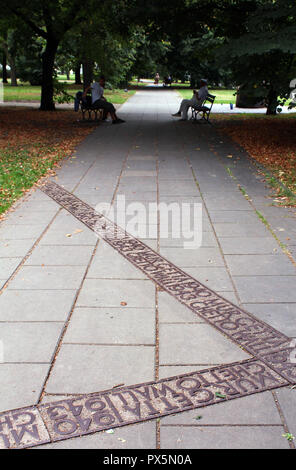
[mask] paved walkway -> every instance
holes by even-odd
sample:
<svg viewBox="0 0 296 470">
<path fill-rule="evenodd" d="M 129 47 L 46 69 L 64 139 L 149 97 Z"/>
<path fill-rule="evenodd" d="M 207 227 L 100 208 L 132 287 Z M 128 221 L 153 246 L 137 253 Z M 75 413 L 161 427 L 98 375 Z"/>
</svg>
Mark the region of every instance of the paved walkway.
<svg viewBox="0 0 296 470">
<path fill-rule="evenodd" d="M 222 114 L 244 114 L 248 113 L 257 114 L 266 114 L 266 108 L 239 108 L 234 105 L 233 109 L 230 109 L 230 104 L 218 103 L 214 104 L 211 113 Z M 22 107 L 39 108 L 40 104 L 39 102 L 19 101 L 10 101 L 8 102 L 0 102 L 0 106 L 9 107 Z M 56 109 L 64 109 L 73 110 L 73 104 L 66 104 L 56 104 Z M 293 113 L 296 111 L 293 109 L 288 109 L 288 106 L 283 106 L 281 113 L 285 114 L 288 113 Z M 162 87 L 154 85 L 156 86 L 151 86 L 147 87 L 147 91 L 151 88 L 158 88 L 158 91 L 162 91 Z M 115 107 L 120 107 L 120 105 L 115 105 Z M 235 102 L 235 96 L 233 100 Z"/>
<path fill-rule="evenodd" d="M 145 275 L 42 191 L 37 190 L 19 202 L 0 227 L 0 285 L 3 290 L 0 299 L 0 327 L 4 359 L 0 366 L 0 411 L 58 400 L 70 396 L 107 390 L 117 386 L 136 384 L 244 360 L 251 356 L 157 286 Z M 151 212 L 151 236 L 139 236 L 146 244 L 189 274 L 235 304 L 242 307 L 290 338 L 296 337 L 296 234 L 295 211 L 271 206 L 267 190 L 256 173 L 246 154 L 209 126 L 175 121 L 171 116 L 180 100 L 174 91 L 138 91 L 120 110 L 120 116 L 128 120 L 121 127 L 103 123 L 80 145 L 75 156 L 65 162 L 53 181 L 94 208 L 100 203 L 116 203 L 117 195 L 125 195 L 126 203 L 142 202 L 146 208 L 149 202 L 202 203 L 202 246 L 196 249 L 184 249 L 182 239 L 160 238 L 159 217 Z M 296 434 L 296 390 L 287 387 L 253 395 L 156 420 L 115 429 L 114 434 L 98 433 L 43 446 L 51 448 L 274 448 L 294 447 L 282 435 L 287 432 Z M 288 246 L 288 255 L 280 248 L 280 240 Z"/>
</svg>

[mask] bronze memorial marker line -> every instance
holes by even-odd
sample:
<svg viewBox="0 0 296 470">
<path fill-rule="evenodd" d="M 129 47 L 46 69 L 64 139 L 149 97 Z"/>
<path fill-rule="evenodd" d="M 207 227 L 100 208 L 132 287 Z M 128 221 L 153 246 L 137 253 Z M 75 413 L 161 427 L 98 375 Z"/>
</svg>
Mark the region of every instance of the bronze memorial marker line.
<svg viewBox="0 0 296 470">
<path fill-rule="evenodd" d="M 25 448 L 72 438 L 109 429 L 145 421 L 250 395 L 296 383 L 296 364 L 291 362 L 290 355 L 294 348 L 289 338 L 217 294 L 187 274 L 143 243 L 130 235 L 85 203 L 53 182 L 47 182 L 41 189 L 58 203 L 102 238 L 159 286 L 210 324 L 255 357 L 247 360 L 151 382 L 129 386 L 44 404 L 40 404 L 0 413 L 0 448 Z"/>
<path fill-rule="evenodd" d="M 110 390 L 93 394 L 82 395 L 77 397 L 0 413 L 0 448 L 26 448 L 77 437 L 109 429 L 142 422 L 178 413 L 219 403 L 276 388 L 286 386 L 288 382 L 258 359 L 250 359 L 244 361 L 160 380 L 156 382 L 149 382 Z"/>
<path fill-rule="evenodd" d="M 291 339 L 246 311 L 235 305 L 210 289 L 170 262 L 142 242 L 129 234 L 107 218 L 54 182 L 48 181 L 41 187 L 42 191 L 53 199 L 98 235 L 160 287 L 190 309 L 196 314 L 251 354 L 268 365 L 292 384 L 296 383 L 296 362 L 291 362 L 290 357 L 295 347 Z"/>
</svg>

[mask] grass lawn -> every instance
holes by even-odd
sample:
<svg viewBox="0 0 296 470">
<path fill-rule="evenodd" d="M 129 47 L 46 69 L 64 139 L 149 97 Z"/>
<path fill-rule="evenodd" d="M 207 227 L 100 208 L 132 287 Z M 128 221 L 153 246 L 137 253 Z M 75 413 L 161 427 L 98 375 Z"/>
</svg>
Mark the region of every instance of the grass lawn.
<svg viewBox="0 0 296 470">
<path fill-rule="evenodd" d="M 5 107 L 0 107 L 0 216 L 22 195 L 29 189 L 43 176 L 57 165 L 59 161 L 72 153 L 75 148 L 92 130 L 92 126 L 78 124 L 76 112 L 63 110 L 52 112 L 45 112 L 23 108 Z"/>
<path fill-rule="evenodd" d="M 236 91 L 236 90 L 225 90 L 209 89 L 209 93 L 210 93 L 216 96 L 215 103 L 216 104 L 228 104 L 232 103 L 235 104 L 236 98 L 237 97 L 233 95 Z M 192 99 L 193 93 L 192 89 L 188 89 L 190 90 L 178 90 L 179 94 L 183 97 L 182 98 L 188 99 Z"/>
<path fill-rule="evenodd" d="M 41 95 L 41 87 L 39 86 L 24 85 L 20 84 L 19 86 L 15 87 L 10 86 L 9 84 L 4 84 L 4 102 L 14 101 L 35 102 L 39 102 Z M 133 90 L 126 92 L 123 90 L 115 89 L 113 90 L 105 90 L 105 96 L 107 99 L 115 104 L 123 104 L 129 97 L 136 92 Z M 71 95 L 75 96 L 76 92 L 82 89 L 82 86 L 77 85 L 73 84 L 66 85 L 67 90 Z"/>
<path fill-rule="evenodd" d="M 270 116 L 254 114 L 234 115 L 212 114 L 212 121 L 215 122 L 220 132 L 228 135 L 239 145 L 246 149 L 251 156 L 264 167 L 268 170 L 270 176 L 265 174 L 265 180 L 272 187 L 275 204 L 289 206 L 296 206 L 296 135 L 295 131 L 296 119 L 296 112 L 288 115 L 283 114 L 275 116 Z M 279 182 L 283 183 L 283 187 Z"/>
</svg>

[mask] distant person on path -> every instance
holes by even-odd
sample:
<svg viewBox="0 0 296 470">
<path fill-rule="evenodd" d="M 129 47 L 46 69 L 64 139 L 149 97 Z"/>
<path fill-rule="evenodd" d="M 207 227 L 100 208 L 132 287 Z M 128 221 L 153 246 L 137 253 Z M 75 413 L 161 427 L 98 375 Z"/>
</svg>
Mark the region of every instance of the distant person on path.
<svg viewBox="0 0 296 470">
<path fill-rule="evenodd" d="M 169 76 L 165 76 L 163 82 L 163 86 L 171 86 L 172 82 L 172 79 L 170 75 Z"/>
<path fill-rule="evenodd" d="M 174 117 L 182 117 L 181 121 L 187 121 L 188 117 L 188 109 L 192 106 L 196 107 L 197 108 L 202 105 L 203 102 L 206 98 L 208 94 L 207 81 L 208 80 L 202 79 L 200 82 L 200 88 L 197 92 L 197 90 L 193 90 L 193 95 L 192 99 L 183 99 L 182 101 L 178 112 L 172 115 Z"/>
<path fill-rule="evenodd" d="M 120 124 L 126 122 L 123 120 L 118 118 L 116 114 L 116 110 L 112 103 L 108 102 L 104 97 L 105 77 L 101 76 L 98 82 L 94 82 L 86 88 L 83 94 L 83 98 L 85 98 L 89 90 L 91 90 L 92 100 L 92 109 L 103 109 L 104 113 L 103 116 L 103 120 L 105 120 L 110 112 L 113 124 Z"/>
<path fill-rule="evenodd" d="M 160 78 L 159 72 L 158 74 L 157 72 L 155 76 L 155 80 L 154 84 L 158 85 Z"/>
</svg>

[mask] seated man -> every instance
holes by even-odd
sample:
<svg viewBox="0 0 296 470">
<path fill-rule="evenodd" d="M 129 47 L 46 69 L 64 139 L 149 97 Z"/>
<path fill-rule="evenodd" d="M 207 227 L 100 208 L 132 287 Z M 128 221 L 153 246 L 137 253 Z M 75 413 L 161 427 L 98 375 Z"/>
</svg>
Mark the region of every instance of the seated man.
<svg viewBox="0 0 296 470">
<path fill-rule="evenodd" d="M 203 78 L 200 83 L 200 87 L 199 91 L 193 90 L 193 96 L 191 100 L 185 99 L 182 100 L 180 107 L 178 112 L 172 115 L 172 116 L 177 117 L 183 116 L 182 117 L 181 121 L 186 121 L 188 118 L 188 109 L 192 106 L 196 107 L 197 108 L 202 105 L 208 94 L 207 81 Z"/>
<path fill-rule="evenodd" d="M 116 114 L 116 110 L 112 103 L 108 102 L 104 97 L 105 77 L 101 76 L 98 82 L 94 82 L 86 88 L 83 94 L 83 97 L 86 97 L 87 93 L 91 88 L 92 100 L 92 108 L 97 109 L 103 109 L 104 111 L 103 119 L 105 120 L 109 112 L 112 119 L 112 124 L 117 124 L 124 123 L 124 120 L 118 118 Z"/>
</svg>

